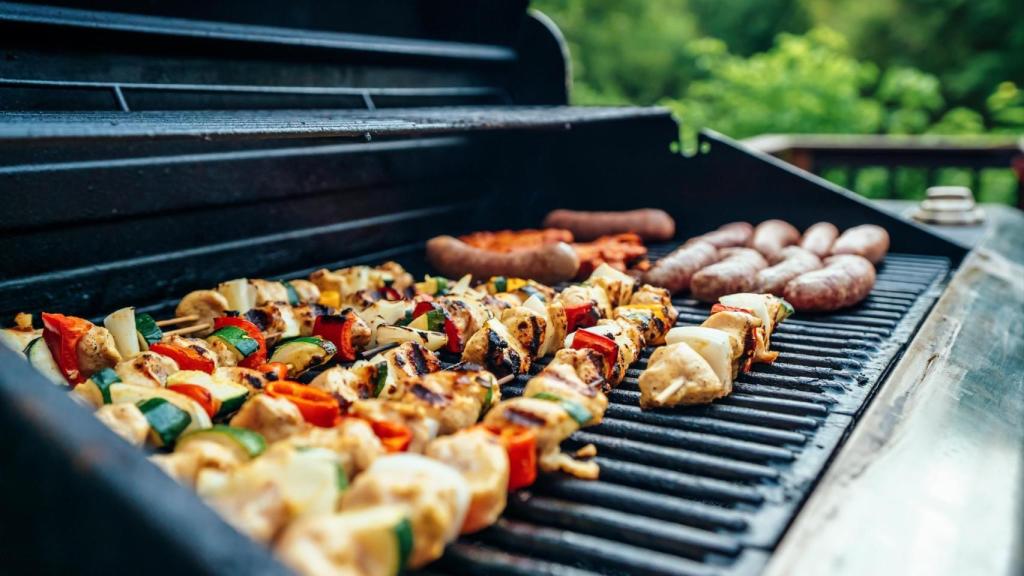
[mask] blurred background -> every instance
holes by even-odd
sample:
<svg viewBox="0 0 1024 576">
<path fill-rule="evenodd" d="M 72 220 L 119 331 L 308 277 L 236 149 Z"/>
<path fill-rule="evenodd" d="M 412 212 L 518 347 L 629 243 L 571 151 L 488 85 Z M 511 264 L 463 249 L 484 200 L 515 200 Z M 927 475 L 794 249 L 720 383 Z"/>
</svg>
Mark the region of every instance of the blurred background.
<svg viewBox="0 0 1024 576">
<path fill-rule="evenodd" d="M 1018 140 L 1024 133 L 1024 0 L 534 0 L 531 5 L 551 17 L 565 34 L 573 57 L 574 104 L 656 104 L 670 107 L 682 122 L 684 148 L 692 148 L 696 129 L 707 127 L 740 139 L 771 134 L 860 135 L 866 137 L 818 138 L 802 144 L 777 144 L 771 151 L 871 198 L 921 199 L 928 184 L 970 185 L 980 202 L 1021 203 L 1019 178 L 1009 166 L 1020 152 Z M 887 148 L 888 155 L 854 154 L 856 161 L 836 161 L 835 148 Z M 987 154 L 999 156 L 994 162 L 976 161 Z M 1006 149 L 1005 160 L 993 151 Z"/>
</svg>

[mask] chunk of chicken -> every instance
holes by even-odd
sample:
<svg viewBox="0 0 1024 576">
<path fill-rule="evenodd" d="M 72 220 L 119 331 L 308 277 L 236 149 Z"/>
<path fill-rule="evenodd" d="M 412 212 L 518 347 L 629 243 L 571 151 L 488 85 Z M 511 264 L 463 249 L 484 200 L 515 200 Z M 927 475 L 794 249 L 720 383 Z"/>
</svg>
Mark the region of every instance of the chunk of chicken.
<svg viewBox="0 0 1024 576">
<path fill-rule="evenodd" d="M 629 300 L 635 288 L 636 280 L 631 276 L 614 268 L 606 263 L 601 263 L 593 272 L 585 282 L 585 284 L 602 288 L 607 297 L 609 308 L 621 305 Z M 609 311 L 606 317 L 610 317 L 610 309 Z"/>
<path fill-rule="evenodd" d="M 496 319 L 490 319 L 484 327 L 473 335 L 466 344 L 462 357 L 462 361 L 483 366 L 497 375 L 502 376 L 509 374 L 520 374 L 528 371 L 531 364 L 531 359 L 528 353 L 509 331 L 506 326 Z"/>
<path fill-rule="evenodd" d="M 396 454 L 377 459 L 369 469 L 356 478 L 342 500 L 342 510 L 356 510 L 392 504 L 407 505 L 413 533 L 413 549 L 409 559 L 408 568 L 419 568 L 441 556 L 445 545 L 456 538 L 464 522 L 470 501 L 470 489 L 461 474 L 449 466 L 417 454 Z"/>
<path fill-rule="evenodd" d="M 248 279 L 248 283 L 252 286 L 255 291 L 255 306 L 262 306 L 269 303 L 289 303 L 288 292 L 284 284 L 280 282 L 260 279 Z"/>
<path fill-rule="evenodd" d="M 500 390 L 494 375 L 485 371 L 441 371 L 425 375 L 416 380 L 411 381 L 401 401 L 409 404 L 422 406 L 426 414 L 438 421 L 440 434 L 450 434 L 469 427 L 476 423 L 482 414 L 491 404 L 500 400 Z"/>
<path fill-rule="evenodd" d="M 138 407 L 133 404 L 124 404 L 110 404 L 101 406 L 95 413 L 97 418 L 113 431 L 134 446 L 143 446 L 150 428 L 147 420 Z"/>
<path fill-rule="evenodd" d="M 578 463 L 560 452 L 560 444 L 573 433 L 578 430 L 580 426 L 559 403 L 535 398 L 517 397 L 499 403 L 487 413 L 484 419 L 485 426 L 492 429 L 501 429 L 511 425 L 524 426 L 535 430 L 540 469 L 549 472 L 561 470 L 580 477 L 593 478 L 597 475 L 596 463 Z"/>
<path fill-rule="evenodd" d="M 629 301 L 630 305 L 659 305 L 664 307 L 667 320 L 670 329 L 674 325 L 678 317 L 678 312 L 673 305 L 671 299 L 671 294 L 667 289 L 653 286 L 648 284 L 644 284 L 633 294 Z"/>
<path fill-rule="evenodd" d="M 657 348 L 650 358 L 647 367 L 642 373 L 639 380 L 641 395 L 640 404 L 642 408 L 668 407 L 683 404 L 693 404 L 706 403 L 729 394 L 731 390 L 731 386 L 721 381 L 706 360 L 684 342 Z"/>
<path fill-rule="evenodd" d="M 165 335 L 161 340 L 162 343 L 168 344 L 188 349 L 217 365 L 219 355 L 211 347 L 210 343 L 206 340 L 198 338 L 187 337 L 176 335 Z"/>
<path fill-rule="evenodd" d="M 175 311 L 175 316 L 180 317 L 193 315 L 198 316 L 197 324 L 207 324 L 211 327 L 201 332 L 195 333 L 199 336 L 205 336 L 212 333 L 213 320 L 217 317 L 223 316 L 229 308 L 229 304 L 225 296 L 214 290 L 199 290 L 188 293 L 179 303 Z"/>
<path fill-rule="evenodd" d="M 720 311 L 709 316 L 701 325 L 703 327 L 717 329 L 729 335 L 733 352 L 733 379 L 737 376 L 741 368 L 746 369 L 752 360 L 757 341 L 754 331 L 761 326 L 761 320 L 755 316 L 744 312 L 728 311 Z"/>
<path fill-rule="evenodd" d="M 599 385 L 589 385 L 580 378 L 571 363 L 553 362 L 538 374 L 529 380 L 522 394 L 526 397 L 533 397 L 541 394 L 548 395 L 576 403 L 586 409 L 592 415 L 585 425 L 596 425 L 602 420 L 608 403 L 607 397 L 601 390 Z"/>
<path fill-rule="evenodd" d="M 312 336 L 315 323 L 317 317 L 331 313 L 331 308 L 317 304 L 306 304 L 308 305 L 294 306 L 292 309 L 299 326 L 299 332 L 301 336 Z M 364 323 L 363 324 L 366 334 L 367 342 L 369 338 L 369 332 Z"/>
<path fill-rule="evenodd" d="M 547 325 L 547 319 L 544 315 L 522 306 L 517 306 L 502 312 L 501 321 L 531 359 L 540 356 L 541 347 L 545 340 Z"/>
<path fill-rule="evenodd" d="M 87 377 L 105 368 L 113 368 L 122 358 L 117 348 L 113 337 L 107 329 L 99 326 L 93 326 L 82 336 L 77 345 L 77 355 L 80 372 Z"/>
<path fill-rule="evenodd" d="M 301 519 L 289 525 L 281 536 L 275 549 L 277 554 L 285 564 L 303 576 L 397 576 L 404 567 L 397 564 L 402 550 L 397 531 L 406 521 L 408 512 L 403 505 L 391 505 Z"/>
<path fill-rule="evenodd" d="M 561 292 L 556 298 L 563 304 L 565 308 L 573 308 L 591 303 L 601 318 L 611 318 L 612 307 L 604 289 L 598 286 L 590 285 L 571 285 Z"/>
<path fill-rule="evenodd" d="M 295 291 L 301 304 L 313 304 L 318 303 L 321 295 L 321 291 L 314 283 L 304 279 L 293 279 L 288 281 Z"/>
<path fill-rule="evenodd" d="M 452 296 L 443 296 L 434 300 L 442 309 L 447 317 L 452 321 L 459 333 L 467 337 L 477 332 L 493 316 L 483 304 L 468 297 Z"/>
<path fill-rule="evenodd" d="M 217 442 L 201 439 L 197 439 L 182 444 L 173 452 L 169 454 L 158 454 L 151 457 L 151 461 L 180 483 L 190 487 L 195 487 L 197 478 L 201 471 L 209 469 L 225 472 L 233 470 L 242 464 L 236 452 Z"/>
<path fill-rule="evenodd" d="M 179 370 L 177 363 L 171 358 L 145 350 L 135 357 L 123 360 L 116 365 L 114 369 L 121 381 L 127 384 L 157 388 L 165 386 L 168 377 Z"/>
<path fill-rule="evenodd" d="M 248 490 L 226 491 L 205 499 L 229 524 L 258 542 L 270 542 L 287 524 L 291 517 L 281 487 L 269 480 Z"/>
<path fill-rule="evenodd" d="M 348 478 L 353 478 L 368 468 L 375 459 L 384 455 L 385 450 L 380 440 L 366 421 L 355 418 L 345 418 L 336 426 L 332 428 L 310 427 L 281 441 L 298 448 L 324 448 L 335 453 Z"/>
<path fill-rule="evenodd" d="M 358 400 L 373 399 L 379 370 L 377 364 L 367 363 L 347 369 L 340 366 L 335 366 L 322 372 L 311 381 L 309 386 L 329 393 L 338 399 L 343 410 Z"/>
<path fill-rule="evenodd" d="M 263 390 L 269 381 L 266 375 L 255 369 L 240 367 L 220 367 L 215 369 L 214 376 L 217 379 L 232 382 L 244 386 L 249 389 L 251 395 Z"/>
<path fill-rule="evenodd" d="M 576 349 L 565 348 L 557 352 L 548 367 L 563 364 L 570 366 L 579 378 L 590 387 L 596 387 L 600 389 L 610 389 L 610 385 L 605 380 L 607 369 L 605 357 L 600 353 L 590 348 Z"/>
<path fill-rule="evenodd" d="M 265 394 L 259 394 L 247 400 L 236 415 L 231 420 L 230 425 L 245 428 L 261 433 L 268 442 L 280 440 L 305 429 L 306 425 L 300 412 L 296 406 L 287 400 L 272 397 Z"/>
<path fill-rule="evenodd" d="M 214 337 L 206 340 L 205 348 L 212 352 L 215 358 L 215 363 L 217 366 L 230 367 L 236 366 L 239 360 L 239 355 L 236 349 L 225 341 L 218 337 Z"/>
<path fill-rule="evenodd" d="M 272 347 L 277 342 L 286 334 L 289 328 L 285 320 L 282 310 L 286 305 L 278 303 L 266 303 L 259 306 L 252 308 L 245 313 L 244 317 L 255 325 L 264 334 L 268 347 Z"/>
<path fill-rule="evenodd" d="M 431 442 L 425 450 L 425 455 L 450 466 L 459 472 L 468 484 L 471 498 L 467 515 L 461 529 L 462 534 L 476 532 L 493 524 L 504 509 L 507 501 L 507 490 L 509 474 L 508 454 L 496 435 L 479 426 L 447 436 L 443 436 Z"/>
<path fill-rule="evenodd" d="M 423 405 L 380 399 L 359 400 L 349 407 L 349 414 L 373 422 L 390 422 L 405 425 L 413 435 L 407 451 L 417 453 L 422 452 L 428 442 L 437 437 L 440 423 L 435 418 L 426 412 Z"/>
<path fill-rule="evenodd" d="M 413 376 L 419 376 L 440 370 L 441 366 L 440 360 L 429 350 L 415 342 L 406 342 L 395 348 L 381 354 L 388 363 L 389 367 L 399 378 Z"/>
</svg>

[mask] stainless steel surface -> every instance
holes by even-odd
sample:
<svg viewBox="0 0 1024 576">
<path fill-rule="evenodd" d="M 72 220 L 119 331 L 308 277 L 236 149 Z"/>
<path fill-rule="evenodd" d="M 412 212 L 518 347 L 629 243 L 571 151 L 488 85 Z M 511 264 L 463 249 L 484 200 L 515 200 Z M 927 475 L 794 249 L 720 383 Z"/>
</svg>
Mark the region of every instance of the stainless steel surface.
<svg viewBox="0 0 1024 576">
<path fill-rule="evenodd" d="M 988 226 L 988 222 L 982 221 L 971 224 L 959 225 L 921 224 L 931 231 L 966 247 L 976 246 L 984 236 Z M 918 205 L 917 201 L 907 200 L 875 200 L 871 203 L 894 215 L 904 217 Z M 988 210 L 990 205 L 982 205 L 984 210 Z M 1002 206 L 992 205 L 998 210 Z"/>
<path fill-rule="evenodd" d="M 977 249 L 968 256 L 902 359 L 859 423 L 783 541 L 766 570 L 767 575 L 1024 574 L 1024 378 L 1024 214 L 1011 208 L 995 207 L 989 212 L 992 222 Z"/>
</svg>

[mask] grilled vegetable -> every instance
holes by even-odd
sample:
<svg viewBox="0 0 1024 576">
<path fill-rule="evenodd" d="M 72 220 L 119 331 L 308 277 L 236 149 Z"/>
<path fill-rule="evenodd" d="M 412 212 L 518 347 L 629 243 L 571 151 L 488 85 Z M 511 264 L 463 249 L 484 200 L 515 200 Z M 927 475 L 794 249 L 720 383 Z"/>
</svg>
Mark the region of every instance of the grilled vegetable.
<svg viewBox="0 0 1024 576">
<path fill-rule="evenodd" d="M 221 405 L 219 401 L 213 397 L 209 390 L 201 386 L 194 384 L 169 384 L 166 389 L 190 398 L 202 407 L 207 414 L 211 419 L 218 414 Z"/>
<path fill-rule="evenodd" d="M 594 326 L 600 318 L 598 311 L 592 302 L 565 308 L 567 324 L 566 329 L 567 333 L 572 333 L 578 329 L 587 327 Z"/>
<path fill-rule="evenodd" d="M 297 407 L 307 422 L 322 427 L 333 427 L 340 416 L 340 410 L 338 402 L 334 397 L 325 392 L 299 383 L 286 381 L 278 381 L 267 384 L 266 393 L 273 397 L 281 398 L 289 401 Z"/>
<path fill-rule="evenodd" d="M 139 336 L 138 338 L 134 308 L 126 307 L 113 312 L 104 319 L 104 326 L 109 330 L 122 357 L 129 358 L 137 355 L 140 351 Z"/>
<path fill-rule="evenodd" d="M 376 421 L 371 423 L 373 431 L 377 435 L 387 452 L 392 453 L 406 451 L 412 440 L 412 432 L 408 426 L 397 422 L 385 421 Z"/>
<path fill-rule="evenodd" d="M 135 314 L 135 327 L 140 349 L 144 351 L 149 349 L 151 345 L 160 341 L 163 335 L 161 330 L 152 316 L 144 313 L 142 314 Z"/>
<path fill-rule="evenodd" d="M 43 312 L 41 316 L 44 323 L 43 338 L 52 355 L 57 366 L 67 382 L 73 387 L 84 381 L 87 377 L 81 370 L 79 365 L 78 342 L 94 327 L 92 323 L 80 318 Z"/>
<path fill-rule="evenodd" d="M 150 432 L 149 437 L 151 442 L 158 447 L 163 447 L 171 445 L 191 423 L 191 418 L 188 413 L 162 398 L 155 397 L 138 403 L 138 407 L 150 424 Z"/>
<path fill-rule="evenodd" d="M 509 475 L 508 490 L 515 490 L 529 486 L 535 482 L 537 475 L 537 458 L 536 435 L 532 429 L 515 425 L 505 427 L 496 431 L 508 454 L 509 466 Z"/>
<path fill-rule="evenodd" d="M 245 278 L 241 278 L 222 283 L 218 285 L 217 290 L 226 300 L 228 304 L 228 309 L 233 310 L 241 314 L 243 314 L 256 305 L 256 289 Z"/>
<path fill-rule="evenodd" d="M 424 281 L 415 284 L 416 292 L 422 294 L 437 295 L 441 295 L 448 292 L 449 283 L 448 279 L 439 276 L 433 277 L 427 274 Z"/>
<path fill-rule="evenodd" d="M 253 323 L 245 318 L 228 316 L 216 318 L 214 324 L 215 332 L 209 337 L 221 339 L 235 349 L 238 354 L 238 366 L 249 368 L 257 368 L 265 363 L 267 359 L 267 350 L 265 338 L 260 329 Z"/>
<path fill-rule="evenodd" d="M 212 373 L 216 367 L 214 361 L 195 350 L 184 346 L 160 342 L 150 346 L 150 351 L 167 357 L 175 361 L 181 370 L 196 370 L 208 373 Z"/>
<path fill-rule="evenodd" d="M 357 356 L 356 347 L 353 341 L 353 326 L 362 320 L 351 310 L 347 310 L 337 315 L 322 315 L 317 317 L 314 324 L 313 334 L 331 342 L 335 345 L 338 351 L 337 356 L 341 361 L 350 362 L 355 360 Z"/>
<path fill-rule="evenodd" d="M 571 349 L 578 349 L 589 348 L 601 353 L 605 360 L 605 365 L 608 371 L 605 378 L 610 378 L 615 369 L 619 354 L 619 348 L 617 343 L 610 337 L 597 333 L 596 328 L 577 330 L 571 337 Z"/>
<path fill-rule="evenodd" d="M 68 383 L 61 370 L 58 366 L 49 348 L 42 337 L 38 337 L 34 339 L 25 347 L 24 352 L 30 364 L 38 371 L 55 384 L 67 385 Z"/>
<path fill-rule="evenodd" d="M 381 326 L 377 332 L 377 343 L 381 345 L 396 342 L 400 343 L 407 342 L 414 342 L 421 345 L 428 350 L 435 351 L 445 347 L 448 341 L 447 336 L 441 332 L 436 332 L 417 329 L 409 326 Z"/>
<path fill-rule="evenodd" d="M 76 387 L 76 391 L 90 400 L 93 405 L 97 407 L 104 404 L 111 404 L 112 400 L 110 388 L 112 384 L 120 383 L 121 379 L 113 369 L 105 368 L 90 377 L 87 381 Z"/>
<path fill-rule="evenodd" d="M 110 387 L 110 395 L 113 404 L 126 403 L 136 404 L 154 398 L 161 398 L 176 406 L 188 414 L 191 420 L 188 426 L 189 431 L 209 428 L 212 424 L 206 412 L 200 405 L 190 398 L 166 389 L 145 387 L 122 383 L 112 383 Z"/>
<path fill-rule="evenodd" d="M 735 351 L 731 337 L 723 331 L 711 328 L 692 326 L 672 328 L 666 337 L 666 344 L 674 344 L 680 342 L 685 342 L 706 361 L 724 386 L 731 389 L 733 379 L 738 371 L 738 365 L 733 361 L 741 356 L 743 350 Z"/>
<path fill-rule="evenodd" d="M 290 339 L 278 344 L 270 358 L 270 362 L 279 362 L 289 366 L 289 376 L 294 377 L 314 367 L 322 365 L 332 359 L 338 350 L 333 343 L 317 336 L 310 337 L 299 337 Z"/>
<path fill-rule="evenodd" d="M 266 448 L 266 442 L 262 435 L 257 432 L 243 428 L 221 425 L 216 425 L 211 428 L 187 433 L 178 438 L 177 449 L 183 449 L 189 442 L 200 441 L 207 441 L 219 444 L 232 451 L 241 462 L 245 462 L 262 454 Z"/>
</svg>

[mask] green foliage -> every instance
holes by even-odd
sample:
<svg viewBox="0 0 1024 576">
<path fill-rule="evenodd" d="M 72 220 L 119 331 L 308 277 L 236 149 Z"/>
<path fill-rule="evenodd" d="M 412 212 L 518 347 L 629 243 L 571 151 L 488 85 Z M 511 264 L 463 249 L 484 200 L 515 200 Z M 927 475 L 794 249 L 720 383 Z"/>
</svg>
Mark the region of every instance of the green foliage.
<svg viewBox="0 0 1024 576">
<path fill-rule="evenodd" d="M 991 133 L 1024 134 L 1024 0 L 685 0 L 536 0 L 531 4 L 553 18 L 566 36 L 573 59 L 575 104 L 662 104 L 672 109 L 683 125 L 683 150 L 692 151 L 696 128 L 709 127 L 740 139 L 766 133 L 814 133 L 972 135 Z M 868 167 L 851 174 L 836 170 L 824 176 L 870 196 L 923 194 L 927 174 L 918 169 L 889 170 Z M 982 174 L 979 197 L 990 201 L 1014 197 L 1013 174 L 1005 170 Z M 941 181 L 958 182 L 964 174 L 939 173 Z"/>
</svg>

